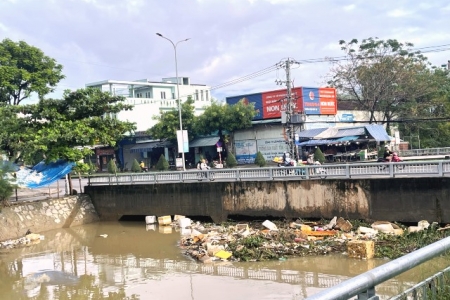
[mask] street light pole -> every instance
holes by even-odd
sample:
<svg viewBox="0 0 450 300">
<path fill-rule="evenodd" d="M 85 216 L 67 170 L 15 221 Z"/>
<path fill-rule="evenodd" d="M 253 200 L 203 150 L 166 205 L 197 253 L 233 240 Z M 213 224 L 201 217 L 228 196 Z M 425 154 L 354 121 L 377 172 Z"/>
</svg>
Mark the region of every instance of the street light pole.
<svg viewBox="0 0 450 300">
<path fill-rule="evenodd" d="M 169 41 L 172 45 L 174 49 L 175 59 L 176 78 L 177 84 L 178 109 L 179 111 L 179 119 L 181 135 L 181 142 L 182 150 L 181 148 L 182 158 L 182 165 L 183 171 L 186 171 L 185 164 L 184 142 L 182 121 L 181 100 L 179 92 L 179 80 L 178 76 L 177 59 L 177 45 L 181 42 L 187 41 L 191 38 L 184 39 L 179 41 L 175 43 L 170 39 L 166 37 L 159 33 L 155 34 Z"/>
</svg>

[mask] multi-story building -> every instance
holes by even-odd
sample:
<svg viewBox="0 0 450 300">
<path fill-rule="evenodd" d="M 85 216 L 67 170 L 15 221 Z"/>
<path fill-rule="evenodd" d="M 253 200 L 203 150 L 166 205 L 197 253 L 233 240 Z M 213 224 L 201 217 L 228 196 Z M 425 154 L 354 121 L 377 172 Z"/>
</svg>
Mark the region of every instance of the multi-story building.
<svg viewBox="0 0 450 300">
<path fill-rule="evenodd" d="M 150 141 L 154 141 L 144 133 L 158 122 L 155 118 L 164 112 L 178 109 L 178 94 L 182 102 L 185 102 L 189 96 L 194 100 L 195 115 L 199 115 L 203 113 L 206 107 L 211 105 L 210 86 L 202 84 L 191 84 L 189 77 L 174 77 L 172 78 L 164 78 L 158 82 L 145 79 L 132 81 L 110 80 L 105 80 L 86 84 L 86 87 L 97 88 L 115 95 L 125 96 L 125 103 L 133 105 L 133 109 L 129 111 L 123 111 L 117 114 L 117 119 L 135 123 L 137 128 L 136 131 L 137 135 L 132 142 L 138 144 L 133 150 L 129 150 L 133 145 L 122 143 L 118 151 L 110 147 L 99 147 L 95 149 L 97 165 L 100 171 L 107 171 L 107 162 L 112 159 L 116 159 L 122 168 L 130 167 L 134 159 L 143 160 L 149 165 L 151 161 L 151 156 L 153 156 L 153 164 L 156 158 L 163 152 L 169 161 L 173 161 L 174 157 L 169 153 L 174 153 L 173 149 L 169 151 L 170 146 L 166 143 L 159 143 L 155 140 L 151 147 L 146 145 Z"/>
<path fill-rule="evenodd" d="M 134 106 L 133 110 L 120 112 L 117 116 L 119 120 L 124 121 L 135 122 L 137 126 L 137 131 L 146 131 L 158 122 L 153 118 L 159 115 L 163 112 L 175 109 L 178 109 L 178 100 L 177 86 L 179 87 L 179 95 L 183 103 L 190 95 L 194 101 L 195 111 L 196 116 L 203 113 L 204 109 L 211 104 L 210 86 L 202 84 L 191 84 L 189 77 L 179 77 L 177 85 L 177 78 L 164 78 L 159 82 L 150 81 L 146 79 L 131 81 L 107 80 L 86 84 L 86 87 L 100 88 L 103 91 L 108 91 L 113 95 L 120 95 L 126 97 L 126 103 Z"/>
</svg>

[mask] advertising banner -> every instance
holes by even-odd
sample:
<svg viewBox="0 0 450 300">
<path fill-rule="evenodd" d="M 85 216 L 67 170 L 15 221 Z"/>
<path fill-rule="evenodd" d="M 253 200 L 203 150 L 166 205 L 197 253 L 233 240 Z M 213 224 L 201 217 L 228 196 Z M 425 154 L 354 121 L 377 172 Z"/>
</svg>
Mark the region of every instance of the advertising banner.
<svg viewBox="0 0 450 300">
<path fill-rule="evenodd" d="M 177 139 L 178 153 L 187 152 L 189 152 L 189 145 L 188 134 L 187 130 L 183 130 L 183 132 L 180 131 L 182 130 L 177 130 Z"/>
<path fill-rule="evenodd" d="M 261 92 L 256 94 L 242 95 L 240 96 L 226 97 L 226 103 L 230 105 L 233 105 L 237 103 L 241 100 L 248 104 L 253 104 L 256 111 L 256 115 L 255 116 L 252 120 L 261 120 L 263 119 L 262 112 L 263 108 L 262 101 L 262 96 Z"/>
<path fill-rule="evenodd" d="M 236 154 L 235 156 L 238 163 L 239 164 L 249 164 L 254 163 L 256 156 L 257 151 L 256 148 L 256 141 L 254 140 L 243 140 L 239 141 L 235 141 L 235 150 Z"/>
<path fill-rule="evenodd" d="M 257 150 L 261 152 L 264 157 L 267 161 L 275 159 L 273 158 L 275 157 L 279 157 L 283 155 L 283 153 L 287 151 L 287 147 L 286 143 L 284 139 L 261 139 L 257 141 Z"/>
<path fill-rule="evenodd" d="M 325 115 L 336 115 L 337 111 L 337 101 L 336 90 L 333 88 L 319 88 L 320 113 L 320 114 Z"/>
<path fill-rule="evenodd" d="M 294 113 L 303 112 L 307 115 L 337 115 L 337 101 L 336 90 L 333 88 L 320 88 L 299 87 L 291 89 L 291 99 Z M 227 104 L 232 105 L 243 99 L 245 103 L 253 103 L 258 114 L 252 120 L 273 119 L 281 118 L 283 111 L 286 111 L 287 97 L 287 89 L 281 89 L 260 93 L 228 97 L 226 99 Z"/>
<path fill-rule="evenodd" d="M 287 96 L 287 89 L 282 89 L 284 90 L 279 90 L 266 92 L 262 93 L 263 119 L 281 118 L 281 112 L 286 110 Z M 291 90 L 291 97 L 295 112 L 299 111 L 302 107 L 301 88 L 295 88 Z"/>
<path fill-rule="evenodd" d="M 303 106 L 305 114 L 308 115 L 319 115 L 320 113 L 320 106 L 319 89 L 317 88 L 303 88 L 302 91 Z"/>
</svg>

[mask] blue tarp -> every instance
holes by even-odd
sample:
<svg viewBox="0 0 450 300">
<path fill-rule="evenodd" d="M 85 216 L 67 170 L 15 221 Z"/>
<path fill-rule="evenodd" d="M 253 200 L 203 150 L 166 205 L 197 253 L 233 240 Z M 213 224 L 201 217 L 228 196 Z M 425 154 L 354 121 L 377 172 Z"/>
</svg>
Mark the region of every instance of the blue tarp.
<svg viewBox="0 0 450 300">
<path fill-rule="evenodd" d="M 36 165 L 31 169 L 27 168 L 20 168 L 16 173 L 17 182 L 16 183 L 20 186 L 30 188 L 40 188 L 48 185 L 56 181 L 67 174 L 71 172 L 73 167 L 76 164 L 73 162 L 68 162 L 64 160 L 58 160 L 58 161 L 47 164 L 43 161 Z"/>
</svg>

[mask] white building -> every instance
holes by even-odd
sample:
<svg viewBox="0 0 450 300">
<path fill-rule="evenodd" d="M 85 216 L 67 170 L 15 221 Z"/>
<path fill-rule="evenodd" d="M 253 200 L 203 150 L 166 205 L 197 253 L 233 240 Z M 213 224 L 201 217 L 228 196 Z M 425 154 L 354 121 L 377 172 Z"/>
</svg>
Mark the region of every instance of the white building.
<svg viewBox="0 0 450 300">
<path fill-rule="evenodd" d="M 136 123 L 137 131 L 146 131 L 158 122 L 153 118 L 160 115 L 163 112 L 175 109 L 178 109 L 177 92 L 177 77 L 171 78 L 163 78 L 161 82 L 154 82 L 146 79 L 131 81 L 107 80 L 86 84 L 86 87 L 100 88 L 103 91 L 108 91 L 113 95 L 118 95 L 126 97 L 125 103 L 135 105 L 131 111 L 123 111 L 118 114 L 117 118 L 122 121 L 127 121 Z M 205 107 L 211 105 L 210 86 L 199 84 L 191 84 L 189 77 L 178 77 L 179 95 L 182 102 L 186 101 L 190 95 L 194 101 L 195 111 L 195 115 L 199 115 L 204 112 Z"/>
</svg>

